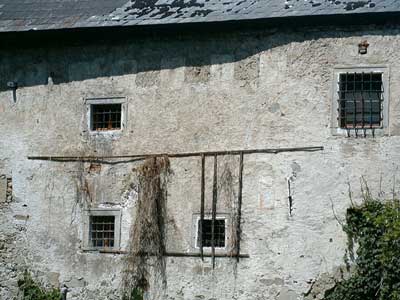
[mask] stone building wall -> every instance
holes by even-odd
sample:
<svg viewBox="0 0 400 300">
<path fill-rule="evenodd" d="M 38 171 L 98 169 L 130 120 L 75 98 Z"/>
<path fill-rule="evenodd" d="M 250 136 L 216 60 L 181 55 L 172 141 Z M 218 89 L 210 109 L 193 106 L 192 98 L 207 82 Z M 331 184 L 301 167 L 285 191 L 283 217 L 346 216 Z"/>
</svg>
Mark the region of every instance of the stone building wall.
<svg viewBox="0 0 400 300">
<path fill-rule="evenodd" d="M 161 291 L 156 281 L 150 281 L 150 299 L 220 299 L 302 299 L 316 280 L 325 274 L 334 274 L 343 263 L 347 240 L 336 218 L 342 218 L 349 204 L 348 187 L 350 183 L 355 201 L 360 199 L 360 177 L 364 176 L 375 196 L 390 197 L 399 190 L 400 136 L 400 64 L 400 32 L 398 28 L 365 26 L 348 28 L 312 28 L 292 30 L 269 30 L 129 38 L 121 43 L 26 49 L 0 50 L 0 176 L 12 179 L 12 195 L 0 200 L 0 299 L 16 298 L 18 275 L 26 268 L 46 286 L 65 284 L 71 288 L 67 299 L 119 299 L 125 254 L 84 251 L 85 208 L 121 209 L 121 250 L 128 249 L 130 225 L 134 222 L 137 197 L 137 168 L 143 162 L 129 160 L 93 165 L 89 163 L 28 160 L 31 155 L 68 156 L 107 156 L 152 153 L 176 153 L 198 151 L 292 147 L 323 146 L 324 151 L 309 153 L 303 152 L 245 155 L 244 162 L 241 253 L 250 255 L 238 262 L 233 258 L 217 258 L 214 271 L 209 258 L 168 257 L 166 261 L 167 287 Z M 366 138 L 335 134 L 334 92 L 336 67 L 372 67 L 385 67 L 389 76 L 389 126 L 374 136 L 368 130 Z M 171 158 L 167 207 L 167 252 L 194 253 L 194 219 L 200 210 L 200 158 Z M 121 97 L 127 108 L 126 124 L 122 132 L 92 134 L 88 128 L 87 99 Z M 237 206 L 238 156 L 218 157 L 219 198 L 217 212 L 231 217 Z M 206 158 L 206 213 L 211 210 L 213 158 Z M 357 44 L 364 39 L 370 43 L 367 55 L 359 55 Z M 288 178 L 291 183 L 293 210 L 289 216 L 288 197 Z M 15 96 L 6 86 L 9 81 L 19 82 Z"/>
</svg>

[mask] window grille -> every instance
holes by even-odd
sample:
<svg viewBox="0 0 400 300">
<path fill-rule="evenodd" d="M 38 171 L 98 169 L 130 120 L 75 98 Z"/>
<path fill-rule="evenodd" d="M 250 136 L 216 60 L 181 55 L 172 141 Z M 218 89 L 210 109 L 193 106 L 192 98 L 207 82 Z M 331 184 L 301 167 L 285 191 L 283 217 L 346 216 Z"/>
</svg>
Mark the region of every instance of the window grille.
<svg viewBox="0 0 400 300">
<path fill-rule="evenodd" d="M 339 101 L 339 127 L 347 129 L 359 129 L 378 128 L 382 127 L 382 107 L 384 91 L 383 90 L 383 86 L 382 73 L 345 73 L 339 74 L 339 89 L 338 93 Z"/>
<path fill-rule="evenodd" d="M 200 236 L 202 236 L 202 246 L 205 247 L 212 247 L 212 220 L 210 219 L 204 219 L 202 223 L 202 224 L 201 228 L 200 225 L 201 220 L 198 220 L 198 238 L 197 243 L 199 247 L 200 245 Z M 217 248 L 224 248 L 225 246 L 225 219 L 216 219 L 214 225 L 214 246 Z M 200 228 L 202 229 L 202 234 L 200 234 Z"/>
<path fill-rule="evenodd" d="M 91 130 L 95 131 L 116 130 L 121 129 L 121 112 L 122 104 L 91 104 Z"/>
<path fill-rule="evenodd" d="M 99 248 L 114 247 L 114 236 L 115 230 L 114 232 L 115 222 L 115 216 L 90 216 L 90 232 L 89 234 L 91 247 Z"/>
</svg>

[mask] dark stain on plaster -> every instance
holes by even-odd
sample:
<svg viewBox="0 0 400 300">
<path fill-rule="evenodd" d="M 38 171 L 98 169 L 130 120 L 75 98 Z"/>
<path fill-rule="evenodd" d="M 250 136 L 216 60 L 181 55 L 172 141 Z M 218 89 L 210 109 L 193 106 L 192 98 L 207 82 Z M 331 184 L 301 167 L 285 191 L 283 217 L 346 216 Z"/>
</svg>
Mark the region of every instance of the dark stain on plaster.
<svg viewBox="0 0 400 300">
<path fill-rule="evenodd" d="M 268 278 L 262 278 L 261 280 L 260 278 L 260 283 L 261 283 L 268 286 L 274 285 L 281 286 L 284 284 L 284 280 L 280 278 L 266 279 Z"/>
</svg>

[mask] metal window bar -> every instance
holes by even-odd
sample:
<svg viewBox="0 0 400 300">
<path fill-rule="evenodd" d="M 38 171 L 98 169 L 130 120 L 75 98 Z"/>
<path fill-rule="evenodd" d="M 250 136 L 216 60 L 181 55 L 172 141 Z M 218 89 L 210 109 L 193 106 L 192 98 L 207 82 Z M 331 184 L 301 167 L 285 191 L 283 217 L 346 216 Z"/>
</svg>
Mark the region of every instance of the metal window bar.
<svg viewBox="0 0 400 300">
<path fill-rule="evenodd" d="M 200 247 L 200 251 L 201 259 L 204 260 L 203 251 L 203 226 L 204 216 L 205 202 L 204 204 L 205 198 L 205 156 L 203 153 L 201 156 L 201 195 L 200 220 L 199 229 Z"/>
<path fill-rule="evenodd" d="M 353 114 L 352 118 L 353 122 L 353 128 L 355 129 L 355 133 L 357 137 L 357 132 L 358 134 L 356 127 L 356 118 L 357 114 L 356 107 L 355 94 L 353 96 Z M 353 92 L 354 94 L 356 89 L 355 84 L 355 75 L 356 75 L 354 72 L 353 77 Z"/>
<path fill-rule="evenodd" d="M 214 166 L 213 183 L 212 212 L 212 216 L 211 237 L 211 244 L 212 262 L 213 270 L 215 267 L 215 236 L 216 212 L 218 187 L 217 186 L 217 171 L 218 173 L 217 166 L 218 166 L 217 159 L 217 155 L 214 155 Z"/>
<path fill-rule="evenodd" d="M 364 130 L 364 136 L 366 133 L 365 129 L 372 129 L 379 128 L 382 123 L 382 116 L 383 90 L 382 73 L 363 73 L 347 73 L 339 74 L 338 108 L 339 116 L 338 118 L 340 127 L 347 130 L 354 129 L 357 136 L 359 129 Z"/>
<path fill-rule="evenodd" d="M 115 225 L 115 216 L 90 216 L 90 231 L 89 235 L 90 237 L 90 243 L 91 247 L 98 248 L 105 248 L 110 247 L 110 248 L 114 247 L 114 241 L 115 241 L 114 237 L 115 233 L 114 229 Z"/>
<path fill-rule="evenodd" d="M 237 225 L 236 232 L 237 236 L 236 245 L 236 256 L 237 262 L 239 262 L 240 254 L 241 231 L 241 222 L 242 204 L 242 200 L 243 180 L 243 169 L 244 157 L 243 152 L 240 153 L 239 164 L 239 179 L 238 196 L 238 200 L 237 221 Z"/>
<path fill-rule="evenodd" d="M 91 125 L 91 129 L 97 131 L 112 130 L 116 130 L 121 129 L 121 118 L 122 104 L 92 104 L 91 109 L 91 113 L 92 117 L 91 120 L 92 124 Z"/>
</svg>

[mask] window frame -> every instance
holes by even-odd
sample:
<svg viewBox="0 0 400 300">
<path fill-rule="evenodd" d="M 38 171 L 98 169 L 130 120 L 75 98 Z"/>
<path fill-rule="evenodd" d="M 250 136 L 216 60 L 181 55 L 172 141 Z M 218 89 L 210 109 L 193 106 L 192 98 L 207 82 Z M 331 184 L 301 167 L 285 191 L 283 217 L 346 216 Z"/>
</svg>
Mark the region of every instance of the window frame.
<svg viewBox="0 0 400 300">
<path fill-rule="evenodd" d="M 365 130 L 369 134 L 372 130 L 374 135 L 383 135 L 387 133 L 389 122 L 389 83 L 390 79 L 389 74 L 389 67 L 382 65 L 376 65 L 372 66 L 338 66 L 334 68 L 332 84 L 332 104 L 331 123 L 332 135 L 347 136 L 351 133 L 357 132 L 361 136 Z M 383 96 L 381 111 L 382 120 L 380 126 L 374 126 L 372 129 L 367 127 L 363 128 L 342 128 L 340 122 L 339 101 L 339 89 L 340 75 L 347 73 L 377 73 L 382 74 Z"/>
<path fill-rule="evenodd" d="M 225 246 L 223 247 L 215 247 L 215 251 L 221 253 L 225 252 L 229 249 L 230 235 L 230 226 L 231 228 L 230 218 L 229 214 L 225 213 L 217 213 L 216 215 L 216 219 L 219 220 L 223 219 L 225 222 Z M 198 251 L 200 251 L 200 246 L 198 242 L 199 236 L 199 232 L 200 214 L 195 213 L 197 214 L 193 214 L 192 221 L 192 246 L 193 250 Z M 208 213 L 204 215 L 204 219 L 207 220 L 211 220 L 213 215 Z M 212 247 L 205 247 L 204 245 L 203 250 L 205 252 L 211 252 Z"/>
<path fill-rule="evenodd" d="M 82 247 L 84 251 L 100 251 L 104 250 L 109 251 L 119 251 L 121 248 L 120 244 L 121 234 L 121 209 L 109 208 L 97 208 L 93 209 L 85 210 L 84 218 L 83 235 L 83 247 Z M 90 216 L 114 216 L 114 247 L 95 247 L 91 246 L 90 227 Z"/>
<path fill-rule="evenodd" d="M 119 134 L 126 130 L 127 116 L 127 102 L 125 97 L 97 97 L 95 98 L 85 98 L 84 102 L 86 106 L 86 124 L 87 130 L 90 134 L 95 135 Z M 93 106 L 98 105 L 107 105 L 110 104 L 121 104 L 121 125 L 120 129 L 100 130 L 92 130 L 92 121 L 93 119 L 92 114 L 92 110 Z"/>
</svg>

